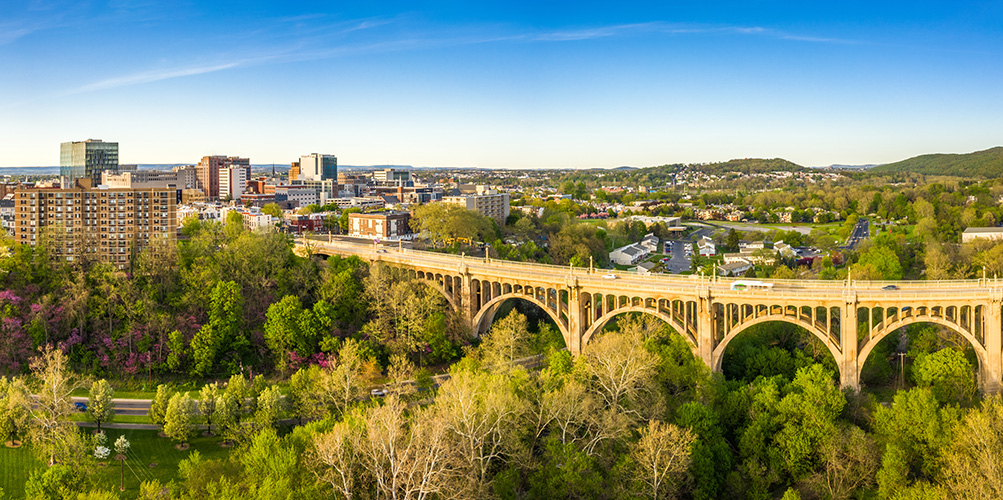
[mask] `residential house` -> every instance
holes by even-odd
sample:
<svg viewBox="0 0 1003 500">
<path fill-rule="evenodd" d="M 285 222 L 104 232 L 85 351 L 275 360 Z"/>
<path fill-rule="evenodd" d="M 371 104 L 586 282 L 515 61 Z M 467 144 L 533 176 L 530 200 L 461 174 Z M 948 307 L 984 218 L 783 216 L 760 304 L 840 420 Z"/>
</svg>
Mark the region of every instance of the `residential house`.
<svg viewBox="0 0 1003 500">
<path fill-rule="evenodd" d="M 609 253 L 609 257 L 611 261 L 619 265 L 633 265 L 642 260 L 648 255 L 647 251 L 642 247 L 635 243 L 634 243 L 618 248 Z"/>
</svg>

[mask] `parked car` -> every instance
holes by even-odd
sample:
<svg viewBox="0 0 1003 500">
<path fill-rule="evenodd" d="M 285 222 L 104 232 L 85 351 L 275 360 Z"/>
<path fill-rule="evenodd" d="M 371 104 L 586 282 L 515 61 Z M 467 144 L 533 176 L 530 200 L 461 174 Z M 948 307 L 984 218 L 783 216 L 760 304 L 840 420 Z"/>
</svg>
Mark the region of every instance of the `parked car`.
<svg viewBox="0 0 1003 500">
<path fill-rule="evenodd" d="M 379 389 L 372 389 L 371 392 L 371 396 L 374 397 L 383 397 L 387 395 L 387 391 L 386 390 L 382 388 L 377 388 Z"/>
<path fill-rule="evenodd" d="M 87 410 L 87 404 L 82 402 L 75 402 L 74 405 L 75 410 L 81 412 L 86 412 Z"/>
</svg>

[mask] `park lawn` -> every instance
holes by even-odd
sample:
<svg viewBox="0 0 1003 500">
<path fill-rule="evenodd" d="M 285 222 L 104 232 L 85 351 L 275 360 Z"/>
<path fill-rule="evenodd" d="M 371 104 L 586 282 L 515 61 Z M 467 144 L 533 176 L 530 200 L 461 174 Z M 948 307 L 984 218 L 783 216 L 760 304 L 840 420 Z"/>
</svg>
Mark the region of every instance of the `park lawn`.
<svg viewBox="0 0 1003 500">
<path fill-rule="evenodd" d="M 156 430 L 106 429 L 109 446 L 123 433 L 131 444 L 125 463 L 125 492 L 121 493 L 121 498 L 134 498 L 138 495 L 141 482 L 155 479 L 164 484 L 177 479 L 178 464 L 194 450 L 198 450 L 203 459 L 226 459 L 230 449 L 219 446 L 220 439 L 216 437 L 197 437 L 190 442 L 191 448 L 185 451 L 175 450 L 175 443 L 168 439 L 159 437 Z M 0 448 L 0 485 L 9 498 L 22 498 L 25 483 L 33 470 L 44 467 L 43 463 L 36 459 L 28 445 L 18 449 Z M 107 461 L 107 467 L 94 467 L 91 479 L 97 488 L 117 491 L 120 479 L 120 463 L 112 459 L 113 455 Z M 156 467 L 150 469 L 150 463 L 157 463 Z"/>
<path fill-rule="evenodd" d="M 27 446 L 16 449 L 7 448 L 0 444 L 0 485 L 7 498 L 23 498 L 24 484 L 32 470 L 43 465 L 35 456 Z"/>
<path fill-rule="evenodd" d="M 152 423 L 148 415 L 116 415 L 110 423 L 125 423 L 148 424 Z M 76 422 L 87 422 L 92 421 L 88 418 L 87 413 L 81 412 L 70 414 L 69 420 Z"/>
<path fill-rule="evenodd" d="M 156 391 L 120 391 L 116 390 L 113 394 L 113 398 L 120 399 L 137 399 L 150 400 L 154 399 L 156 395 Z M 71 396 L 76 397 L 89 397 L 89 388 L 78 388 L 71 393 Z"/>
</svg>

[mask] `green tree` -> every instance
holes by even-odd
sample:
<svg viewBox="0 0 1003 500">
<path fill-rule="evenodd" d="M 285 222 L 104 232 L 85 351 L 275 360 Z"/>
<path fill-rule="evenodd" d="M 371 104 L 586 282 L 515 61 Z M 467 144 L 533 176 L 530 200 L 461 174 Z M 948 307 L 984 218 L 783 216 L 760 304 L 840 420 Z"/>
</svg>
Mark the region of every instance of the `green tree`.
<svg viewBox="0 0 1003 500">
<path fill-rule="evenodd" d="M 998 394 L 986 398 L 979 407 L 967 413 L 954 430 L 954 438 L 945 453 L 943 475 L 945 487 L 957 498 L 1003 498 L 1003 476 L 999 471 L 999 464 L 1003 463 L 1003 400 Z"/>
<path fill-rule="evenodd" d="M 163 426 L 166 422 L 166 416 L 168 407 L 171 399 L 177 392 L 168 384 L 161 384 L 157 386 L 157 390 L 154 398 L 151 402 L 150 408 L 148 414 L 152 423 Z"/>
<path fill-rule="evenodd" d="M 255 421 L 260 428 L 265 429 L 273 428 L 278 421 L 282 414 L 284 406 L 280 391 L 275 385 L 264 390 L 257 399 L 257 410 L 255 414 Z"/>
<path fill-rule="evenodd" d="M 296 371 L 290 378 L 288 399 L 291 412 L 297 417 L 302 425 L 304 419 L 318 418 L 324 414 L 326 409 L 323 403 L 321 380 L 323 376 L 320 368 L 316 365 L 311 365 Z"/>
<path fill-rule="evenodd" d="M 913 487 L 924 489 L 924 485 L 936 480 L 940 473 L 942 452 L 947 449 L 953 438 L 953 429 L 960 416 L 957 407 L 947 406 L 942 408 L 931 390 L 924 388 L 915 388 L 908 391 L 901 391 L 896 395 L 890 408 L 878 406 L 874 416 L 874 426 L 877 437 L 886 443 L 877 477 L 879 492 L 883 498 L 891 498 Z"/>
<path fill-rule="evenodd" d="M 202 377 L 209 375 L 215 367 L 219 354 L 229 351 L 241 351 L 247 345 L 247 341 L 240 333 L 243 317 L 243 306 L 244 302 L 239 285 L 233 281 L 219 281 L 210 293 L 209 321 L 196 334 L 191 343 L 193 355 L 195 362 L 192 368 L 192 375 Z"/>
<path fill-rule="evenodd" d="M 218 404 L 221 398 L 221 389 L 217 383 L 211 383 L 206 385 L 199 391 L 198 410 L 199 414 L 205 421 L 207 425 L 207 432 L 212 435 L 212 430 L 213 420 L 218 408 Z"/>
<path fill-rule="evenodd" d="M 903 276 L 903 271 L 899 258 L 893 250 L 884 246 L 873 245 L 862 253 L 858 262 L 852 269 L 852 278 L 862 280 L 900 280 Z"/>
<path fill-rule="evenodd" d="M 261 212 L 268 215 L 281 219 L 283 218 L 283 211 L 280 206 L 275 202 L 265 204 L 261 209 Z"/>
<path fill-rule="evenodd" d="M 929 354 L 920 354 L 913 364 L 912 369 L 917 385 L 930 388 L 937 399 L 943 403 L 958 403 L 966 405 L 971 403 L 977 392 L 977 384 L 971 364 L 960 350 L 948 347 Z"/>
<path fill-rule="evenodd" d="M 505 370 L 511 367 L 512 361 L 527 356 L 529 351 L 531 335 L 528 329 L 526 317 L 514 309 L 505 317 L 494 322 L 490 330 L 484 339 L 479 349 L 485 366 L 490 366 L 498 370 Z"/>
<path fill-rule="evenodd" d="M 10 441 L 20 443 L 19 437 L 29 425 L 30 415 L 28 410 L 31 406 L 30 391 L 20 378 L 7 379 L 6 377 L 0 377 L 0 444 Z"/>
<path fill-rule="evenodd" d="M 495 224 L 491 219 L 457 204 L 445 203 L 431 203 L 416 207 L 411 222 L 412 228 L 431 240 L 434 246 L 458 238 L 468 238 L 478 241 L 484 241 L 495 232 Z"/>
<path fill-rule="evenodd" d="M 91 420 L 97 425 L 97 429 L 101 430 L 101 424 L 112 421 L 115 414 L 114 409 L 114 405 L 112 401 L 114 392 L 110 384 L 104 378 L 93 383 L 90 389 L 88 401 L 87 413 Z"/>
<path fill-rule="evenodd" d="M 312 312 L 303 308 L 298 296 L 288 295 L 280 301 L 269 306 L 264 327 L 264 335 L 266 343 L 273 354 L 277 357 L 278 367 L 283 371 L 288 367 L 290 352 L 295 351 L 302 355 L 308 355 L 313 353 L 319 336 L 319 330 L 316 318 Z"/>
<path fill-rule="evenodd" d="M 195 435 L 196 406 L 195 401 L 189 397 L 187 393 L 175 393 L 170 400 L 165 417 L 164 433 L 170 438 L 175 441 L 182 444 L 186 443 Z"/>
</svg>

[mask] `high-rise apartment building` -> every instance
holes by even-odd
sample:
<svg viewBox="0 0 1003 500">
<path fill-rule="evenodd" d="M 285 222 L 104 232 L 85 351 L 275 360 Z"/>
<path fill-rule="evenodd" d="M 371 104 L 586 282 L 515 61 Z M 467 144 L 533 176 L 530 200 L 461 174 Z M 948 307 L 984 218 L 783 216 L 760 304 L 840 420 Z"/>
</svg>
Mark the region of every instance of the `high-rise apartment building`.
<svg viewBox="0 0 1003 500">
<path fill-rule="evenodd" d="M 510 197 L 509 193 L 501 192 L 501 193 L 478 186 L 477 190 L 477 194 L 473 194 L 454 196 L 442 196 L 442 202 L 462 205 L 469 210 L 476 211 L 482 215 L 494 218 L 500 225 L 504 225 L 510 213 Z"/>
<path fill-rule="evenodd" d="M 297 180 L 312 180 L 316 181 L 327 180 L 331 180 L 337 183 L 337 160 L 336 156 L 332 155 L 312 153 L 313 154 L 301 156 L 299 164 L 300 164 Z"/>
<path fill-rule="evenodd" d="M 203 157 L 196 169 L 196 175 L 201 188 L 209 198 L 220 198 L 220 188 L 219 177 L 220 169 L 234 167 L 250 167 L 249 158 L 230 157 L 219 155 Z"/>
<path fill-rule="evenodd" d="M 222 199 L 229 197 L 230 199 L 239 200 L 244 192 L 250 179 L 250 166 L 233 166 L 219 169 L 219 192 L 218 197 Z"/>
<path fill-rule="evenodd" d="M 14 239 L 21 244 L 35 246 L 44 240 L 53 256 L 71 261 L 89 257 L 111 263 L 121 268 L 127 267 L 134 255 L 141 251 L 157 238 L 163 238 L 171 242 L 175 241 L 177 228 L 176 213 L 176 190 L 172 188 L 125 188 L 93 187 L 90 179 L 77 179 L 71 188 L 37 188 L 19 189 L 15 195 Z"/>
<path fill-rule="evenodd" d="M 109 170 L 117 173 L 119 169 L 119 150 L 117 142 L 105 142 L 95 139 L 89 139 L 85 141 L 63 142 L 60 146 L 60 175 L 64 177 L 70 182 L 76 179 L 85 178 L 90 179 L 95 184 L 99 183 L 102 171 Z"/>
</svg>

